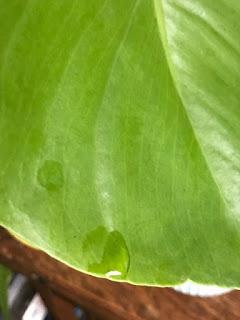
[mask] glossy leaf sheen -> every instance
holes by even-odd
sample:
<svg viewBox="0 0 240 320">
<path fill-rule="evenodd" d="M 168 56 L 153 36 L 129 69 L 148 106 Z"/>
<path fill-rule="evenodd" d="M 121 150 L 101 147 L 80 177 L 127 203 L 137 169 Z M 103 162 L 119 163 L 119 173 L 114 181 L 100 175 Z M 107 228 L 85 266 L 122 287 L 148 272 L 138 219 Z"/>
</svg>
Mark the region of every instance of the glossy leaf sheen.
<svg viewBox="0 0 240 320">
<path fill-rule="evenodd" d="M 46 0 L 0 0 L 0 105 L 1 109 L 0 128 L 0 222 L 21 239 L 79 270 L 100 276 L 136 283 L 156 285 L 170 285 L 190 279 L 197 282 L 240 287 L 240 201 L 240 41 L 240 2 L 236 0 L 123 0 L 119 1 L 71 0 L 50 1 Z"/>
</svg>

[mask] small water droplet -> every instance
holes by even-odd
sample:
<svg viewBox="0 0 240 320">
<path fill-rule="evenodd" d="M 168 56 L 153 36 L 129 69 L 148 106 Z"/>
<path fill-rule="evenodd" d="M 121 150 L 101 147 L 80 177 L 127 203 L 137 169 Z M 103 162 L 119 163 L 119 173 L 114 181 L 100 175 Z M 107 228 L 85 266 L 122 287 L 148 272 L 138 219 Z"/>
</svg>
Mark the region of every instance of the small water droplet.
<svg viewBox="0 0 240 320">
<path fill-rule="evenodd" d="M 121 276 L 122 275 L 120 271 L 114 270 L 112 270 L 110 271 L 105 274 L 106 276 L 111 278 L 112 277 L 117 276 Z"/>
<path fill-rule="evenodd" d="M 129 267 L 130 260 L 129 253 L 126 243 L 121 233 L 115 230 L 110 232 L 104 227 L 98 227 L 98 228 L 90 232 L 86 237 L 83 243 L 83 250 L 84 258 L 87 259 L 88 271 L 109 277 L 115 279 L 123 279 L 126 277 Z"/>
<path fill-rule="evenodd" d="M 50 191 L 55 191 L 59 189 L 63 186 L 64 180 L 62 166 L 59 162 L 52 160 L 46 160 L 43 164 L 38 171 L 37 175 L 37 179 L 40 185 Z"/>
</svg>

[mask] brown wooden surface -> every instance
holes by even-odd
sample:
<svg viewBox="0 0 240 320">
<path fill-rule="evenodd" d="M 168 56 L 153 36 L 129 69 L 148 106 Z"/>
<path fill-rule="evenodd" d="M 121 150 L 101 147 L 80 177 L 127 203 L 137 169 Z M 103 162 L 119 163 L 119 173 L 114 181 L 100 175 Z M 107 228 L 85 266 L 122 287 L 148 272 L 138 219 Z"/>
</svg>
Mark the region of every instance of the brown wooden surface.
<svg viewBox="0 0 240 320">
<path fill-rule="evenodd" d="M 52 317 L 55 319 L 60 320 L 77 320 L 74 316 L 73 309 L 73 305 L 53 292 L 49 287 L 43 284 L 39 281 L 33 281 L 33 286 L 36 290 L 41 296 L 46 306 L 50 312 Z"/>
<path fill-rule="evenodd" d="M 44 253 L 27 247 L 13 238 L 4 230 L 0 228 L 0 262 L 11 268 L 12 270 L 23 273 L 38 282 L 47 287 L 59 297 L 66 299 L 71 303 L 78 304 L 100 319 L 119 320 L 198 320 L 240 320 L 240 291 L 234 291 L 225 295 L 212 298 L 199 298 L 187 296 L 176 292 L 168 288 L 156 288 L 133 286 L 128 284 L 116 283 L 106 280 L 95 278 L 78 272 L 51 258 Z"/>
</svg>

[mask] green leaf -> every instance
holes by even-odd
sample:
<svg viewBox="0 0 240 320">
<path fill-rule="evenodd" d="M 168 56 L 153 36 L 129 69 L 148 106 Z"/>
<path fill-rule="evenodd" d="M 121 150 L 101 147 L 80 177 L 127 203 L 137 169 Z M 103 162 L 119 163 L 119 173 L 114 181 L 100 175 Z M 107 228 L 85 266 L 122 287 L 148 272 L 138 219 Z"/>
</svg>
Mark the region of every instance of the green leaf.
<svg viewBox="0 0 240 320">
<path fill-rule="evenodd" d="M 236 0 L 147 0 L 95 1 L 0 0 L 0 186 L 0 223 L 21 239 L 79 270 L 96 275 L 139 284 L 172 285 L 189 279 L 201 283 L 211 283 L 223 286 L 240 287 L 240 233 L 239 228 L 240 204 L 240 93 L 238 86 L 240 79 L 240 50 L 239 33 L 240 3 Z"/>
<path fill-rule="evenodd" d="M 8 285 L 10 274 L 11 274 L 9 270 L 0 264 L 0 313 L 2 313 L 3 317 L 4 320 L 6 320 L 10 319 L 9 311 L 8 306 Z"/>
</svg>

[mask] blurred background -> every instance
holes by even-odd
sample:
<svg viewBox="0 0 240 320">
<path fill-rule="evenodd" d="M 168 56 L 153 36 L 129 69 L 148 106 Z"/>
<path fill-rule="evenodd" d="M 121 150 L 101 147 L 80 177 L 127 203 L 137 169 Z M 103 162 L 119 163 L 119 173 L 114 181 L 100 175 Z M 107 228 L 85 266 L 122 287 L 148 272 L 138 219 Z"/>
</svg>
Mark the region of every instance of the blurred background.
<svg viewBox="0 0 240 320">
<path fill-rule="evenodd" d="M 88 315 L 79 305 L 75 305 L 47 291 L 43 284 L 37 284 L 39 281 L 35 275 L 36 279 L 31 280 L 19 273 L 12 273 L 10 277 L 8 292 L 8 304 L 11 320 L 50 320 L 59 319 L 60 315 L 62 319 L 70 320 L 73 319 L 83 320 L 94 319 Z M 0 312 L 0 320 L 5 320 L 1 311 Z M 48 309 L 48 304 L 51 305 L 51 315 Z M 42 296 L 48 301 L 43 301 Z"/>
</svg>

